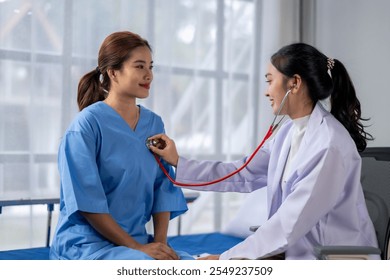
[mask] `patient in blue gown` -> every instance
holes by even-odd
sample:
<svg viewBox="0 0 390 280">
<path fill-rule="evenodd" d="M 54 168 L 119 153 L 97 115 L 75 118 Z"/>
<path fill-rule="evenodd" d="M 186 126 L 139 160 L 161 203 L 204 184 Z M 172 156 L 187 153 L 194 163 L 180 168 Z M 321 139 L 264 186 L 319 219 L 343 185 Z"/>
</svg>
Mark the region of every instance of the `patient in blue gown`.
<svg viewBox="0 0 390 280">
<path fill-rule="evenodd" d="M 153 64 L 150 46 L 146 40 L 131 32 L 115 32 L 107 37 L 100 47 L 97 68 L 83 76 L 79 83 L 77 99 L 80 111 L 63 136 L 58 153 L 58 165 L 61 179 L 60 214 L 50 253 L 50 259 L 118 259 L 123 260 L 164 259 L 168 260 L 193 259 L 187 253 L 174 251 L 167 243 L 167 233 L 169 220 L 187 211 L 186 203 L 181 189 L 174 187 L 162 172 L 145 143 L 149 136 L 164 132 L 164 125 L 160 117 L 146 108 L 135 103 L 137 98 L 147 98 L 153 77 Z M 147 233 L 145 224 L 153 218 L 153 236 Z M 166 164 L 166 168 L 173 172 L 172 167 Z"/>
</svg>

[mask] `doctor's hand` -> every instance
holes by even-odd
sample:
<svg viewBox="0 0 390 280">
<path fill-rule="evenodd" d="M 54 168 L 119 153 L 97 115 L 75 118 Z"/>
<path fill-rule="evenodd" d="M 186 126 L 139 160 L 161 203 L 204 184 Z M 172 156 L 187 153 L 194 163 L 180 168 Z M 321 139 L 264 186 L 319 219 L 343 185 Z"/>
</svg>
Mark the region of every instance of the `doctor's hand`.
<svg viewBox="0 0 390 280">
<path fill-rule="evenodd" d="M 179 258 L 175 251 L 167 245 L 163 243 L 159 242 L 154 242 L 142 245 L 141 244 L 134 249 L 136 249 L 145 253 L 153 258 L 157 260 L 178 260 Z"/>
<path fill-rule="evenodd" d="M 221 255 L 208 255 L 208 256 L 197 258 L 197 260 L 219 260 L 219 256 Z"/>
<path fill-rule="evenodd" d="M 175 142 L 166 135 L 164 134 L 158 134 L 148 138 L 148 140 L 153 140 L 149 143 L 152 143 L 149 147 L 150 150 L 161 157 L 168 163 L 176 167 L 178 162 L 179 156 L 176 147 Z"/>
</svg>

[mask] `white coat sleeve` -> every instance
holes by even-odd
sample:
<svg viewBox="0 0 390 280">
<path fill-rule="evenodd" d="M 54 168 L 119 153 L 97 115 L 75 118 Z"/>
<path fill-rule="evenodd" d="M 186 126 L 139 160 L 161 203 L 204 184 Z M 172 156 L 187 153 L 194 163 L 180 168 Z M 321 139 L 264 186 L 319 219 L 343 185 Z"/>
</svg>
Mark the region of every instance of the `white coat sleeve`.
<svg viewBox="0 0 390 280">
<path fill-rule="evenodd" d="M 197 187 L 189 187 L 190 189 L 206 191 L 229 192 L 251 192 L 267 185 L 267 177 L 269 158 L 269 146 L 265 145 L 259 151 L 248 165 L 238 173 L 222 182 L 207 186 Z M 245 162 L 247 158 L 238 161 L 227 163 L 216 161 L 206 161 L 190 160 L 180 156 L 176 171 L 176 181 L 184 183 L 200 183 L 212 181 L 220 178 L 240 168 Z"/>
</svg>

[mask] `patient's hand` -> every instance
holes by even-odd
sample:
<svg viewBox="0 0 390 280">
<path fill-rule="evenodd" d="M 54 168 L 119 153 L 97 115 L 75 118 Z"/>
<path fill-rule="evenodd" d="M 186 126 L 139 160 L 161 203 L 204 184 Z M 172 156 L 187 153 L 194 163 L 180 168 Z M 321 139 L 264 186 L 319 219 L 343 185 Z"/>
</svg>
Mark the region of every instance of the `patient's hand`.
<svg viewBox="0 0 390 280">
<path fill-rule="evenodd" d="M 159 242 L 152 242 L 152 243 L 141 245 L 141 244 L 136 248 L 135 249 L 139 250 L 147 254 L 153 258 L 157 260 L 178 260 L 179 258 L 173 249 L 171 248 L 167 245 L 163 243 Z"/>
<path fill-rule="evenodd" d="M 219 260 L 219 256 L 221 255 L 207 255 L 209 256 L 197 258 L 197 260 Z"/>
<path fill-rule="evenodd" d="M 150 140 L 156 140 L 156 143 L 165 143 L 162 145 L 158 144 L 155 146 L 150 144 L 149 148 L 152 152 L 160 156 L 168 163 L 176 167 L 178 162 L 179 156 L 174 141 L 164 134 L 157 134 L 147 139 Z"/>
</svg>

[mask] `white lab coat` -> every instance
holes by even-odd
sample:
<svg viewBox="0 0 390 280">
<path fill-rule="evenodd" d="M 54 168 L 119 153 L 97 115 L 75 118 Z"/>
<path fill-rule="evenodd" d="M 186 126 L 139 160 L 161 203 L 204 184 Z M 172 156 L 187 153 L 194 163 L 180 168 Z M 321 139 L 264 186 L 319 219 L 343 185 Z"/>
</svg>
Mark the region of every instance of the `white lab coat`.
<svg viewBox="0 0 390 280">
<path fill-rule="evenodd" d="M 354 143 L 346 129 L 328 112 L 318 103 L 310 116 L 305 135 L 297 152 L 290 164 L 289 173 L 285 177 L 286 181 L 285 189 L 281 190 L 281 180 L 290 147 L 292 122 L 288 120 L 270 141 L 262 148 L 247 167 L 238 174 L 223 182 L 205 187 L 197 187 L 193 189 L 226 192 L 250 192 L 263 187 L 267 187 L 267 195 L 269 219 L 253 234 L 229 250 L 220 255 L 220 259 L 229 259 L 233 257 L 241 257 L 252 258 L 265 257 L 285 252 L 287 259 L 315 259 L 313 247 L 319 245 L 350 245 L 377 246 L 377 241 L 373 225 L 368 214 L 360 181 L 361 167 L 361 159 Z M 176 180 L 180 182 L 204 182 L 219 178 L 238 168 L 244 163 L 245 159 L 230 163 L 190 160 L 180 157 L 176 172 Z"/>
</svg>

